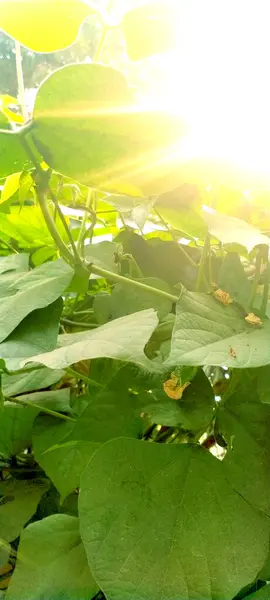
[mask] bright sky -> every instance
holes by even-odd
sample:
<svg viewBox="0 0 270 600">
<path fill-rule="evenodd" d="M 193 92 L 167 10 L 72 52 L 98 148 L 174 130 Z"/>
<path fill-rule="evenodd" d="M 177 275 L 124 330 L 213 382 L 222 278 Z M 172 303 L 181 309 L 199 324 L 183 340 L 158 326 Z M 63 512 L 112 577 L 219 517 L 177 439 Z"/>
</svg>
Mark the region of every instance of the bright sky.
<svg viewBox="0 0 270 600">
<path fill-rule="evenodd" d="M 168 68 L 168 56 L 158 57 L 162 77 L 159 100 L 179 111 L 191 123 L 193 134 L 189 146 L 189 151 L 196 156 L 210 157 L 223 159 L 267 177 L 270 185 L 270 0 L 176 0 L 178 14 L 175 52 L 170 53 L 170 63 Z"/>
</svg>

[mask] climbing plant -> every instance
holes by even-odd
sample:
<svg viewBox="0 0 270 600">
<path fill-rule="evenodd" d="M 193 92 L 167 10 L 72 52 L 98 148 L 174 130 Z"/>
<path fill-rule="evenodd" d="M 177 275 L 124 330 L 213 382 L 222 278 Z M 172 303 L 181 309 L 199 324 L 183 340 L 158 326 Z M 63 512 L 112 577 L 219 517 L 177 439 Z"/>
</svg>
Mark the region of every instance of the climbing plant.
<svg viewBox="0 0 270 600">
<path fill-rule="evenodd" d="M 128 59 L 136 61 L 170 49 L 175 39 L 175 2 L 139 2 L 120 16 L 80 0 L 43 0 L 12 2 L 0 0 L 0 26 L 15 42 L 19 99 L 2 95 L 0 114 L 0 385 L 0 589 L 6 589 L 6 600 L 78 599 L 139 600 L 267 600 L 270 596 L 269 531 L 270 499 L 270 388 L 269 219 L 267 190 L 250 189 L 249 198 L 237 184 L 231 185 L 182 160 L 181 145 L 187 133 L 185 123 L 173 111 L 145 106 L 120 70 L 101 62 L 112 29 L 120 28 Z M 85 18 L 95 13 L 100 33 L 93 62 L 67 65 L 51 73 L 38 89 L 33 114 L 25 106 L 21 45 L 35 52 L 58 52 L 73 43 Z"/>
</svg>

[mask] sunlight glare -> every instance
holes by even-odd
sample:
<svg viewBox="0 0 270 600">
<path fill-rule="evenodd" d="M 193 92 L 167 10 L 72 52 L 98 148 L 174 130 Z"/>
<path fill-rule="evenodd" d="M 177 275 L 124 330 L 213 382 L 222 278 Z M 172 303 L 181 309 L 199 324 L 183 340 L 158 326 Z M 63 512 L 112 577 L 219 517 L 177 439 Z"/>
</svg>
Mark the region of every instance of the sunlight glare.
<svg viewBox="0 0 270 600">
<path fill-rule="evenodd" d="M 175 49 L 171 52 L 152 59 L 152 64 L 156 77 L 158 69 L 160 76 L 159 90 L 153 89 L 152 102 L 156 106 L 158 95 L 158 104 L 180 114 L 189 125 L 191 129 L 189 140 L 189 155 L 196 159 L 219 160 L 254 174 L 270 183 L 270 98 L 269 69 L 270 47 L 269 25 L 270 17 L 270 1 L 266 0 L 176 0 L 178 18 L 175 25 L 177 30 Z M 150 102 L 151 92 L 148 98 Z"/>
</svg>

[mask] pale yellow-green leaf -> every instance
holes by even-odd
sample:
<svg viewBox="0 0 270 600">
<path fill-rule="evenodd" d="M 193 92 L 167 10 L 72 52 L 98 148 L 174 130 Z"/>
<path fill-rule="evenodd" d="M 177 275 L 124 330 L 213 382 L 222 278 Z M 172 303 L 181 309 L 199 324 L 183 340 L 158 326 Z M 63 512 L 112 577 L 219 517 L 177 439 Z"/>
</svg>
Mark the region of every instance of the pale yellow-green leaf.
<svg viewBox="0 0 270 600">
<path fill-rule="evenodd" d="M 11 174 L 13 175 L 8 176 L 6 180 L 2 191 L 1 198 L 1 203 L 4 202 L 13 196 L 19 188 L 20 186 L 20 179 L 22 174 L 23 173 L 20 172 L 16 173 Z"/>
<path fill-rule="evenodd" d="M 80 26 L 86 17 L 96 11 L 82 0 L 0 0 L 0 26 L 5 32 L 28 48 L 36 52 L 53 52 L 71 45 L 75 41 Z"/>
</svg>

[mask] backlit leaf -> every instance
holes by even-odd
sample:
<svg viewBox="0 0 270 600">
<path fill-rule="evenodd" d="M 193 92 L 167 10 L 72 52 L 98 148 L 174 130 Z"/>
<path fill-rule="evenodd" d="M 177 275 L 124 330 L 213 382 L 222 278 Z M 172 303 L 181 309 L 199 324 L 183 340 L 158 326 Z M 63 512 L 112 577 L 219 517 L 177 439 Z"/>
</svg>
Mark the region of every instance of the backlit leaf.
<svg viewBox="0 0 270 600">
<path fill-rule="evenodd" d="M 38 92 L 34 110 L 34 120 L 31 134 L 36 146 L 47 164 L 55 170 L 88 186 L 114 192 L 138 196 L 153 194 L 163 189 L 163 178 L 167 179 L 165 190 L 172 185 L 171 172 L 179 160 L 174 148 L 184 134 L 185 128 L 181 120 L 172 114 L 156 110 L 150 110 L 138 105 L 132 92 L 122 74 L 115 69 L 98 64 L 81 64 L 67 66 L 54 72 L 42 85 Z"/>
<path fill-rule="evenodd" d="M 71 45 L 76 39 L 80 25 L 87 16 L 95 11 L 93 8 L 82 0 L 45 0 L 12 0 L 12 11 L 9 0 L 0 0 L 0 27 L 12 37 L 31 50 L 38 52 L 53 52 Z"/>
</svg>

